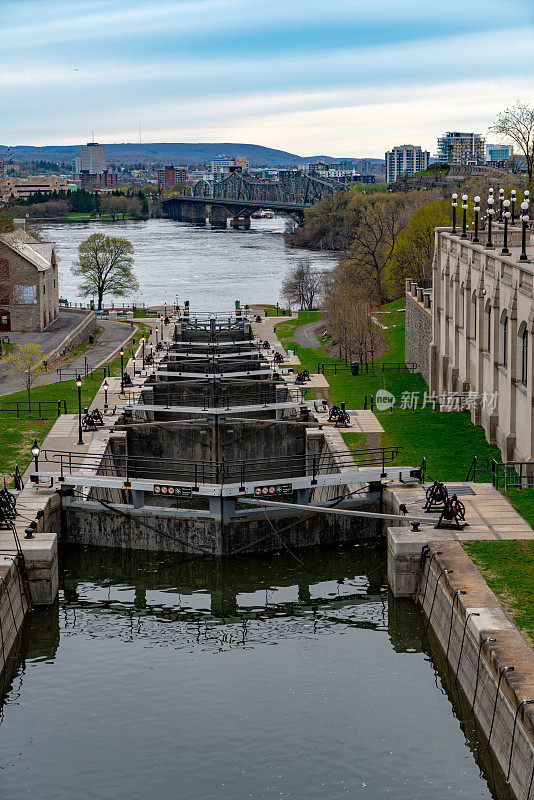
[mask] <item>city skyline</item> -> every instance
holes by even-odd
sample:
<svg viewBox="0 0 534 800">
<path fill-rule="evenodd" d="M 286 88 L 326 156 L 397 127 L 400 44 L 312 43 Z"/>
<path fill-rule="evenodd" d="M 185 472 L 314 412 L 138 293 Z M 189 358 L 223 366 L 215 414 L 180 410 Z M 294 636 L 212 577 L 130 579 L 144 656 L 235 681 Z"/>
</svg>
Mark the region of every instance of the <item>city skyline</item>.
<svg viewBox="0 0 534 800">
<path fill-rule="evenodd" d="M 288 6 L 276 0 L 250 7 L 241 0 L 165 0 L 154 7 L 135 0 L 125 9 L 115 0 L 99 0 L 69 5 L 63 0 L 29 0 L 27 22 L 20 22 L 20 7 L 12 0 L 5 0 L 1 10 L 6 52 L 0 75 L 7 114 L 0 125 L 0 143 L 8 145 L 85 144 L 93 131 L 98 142 L 138 142 L 140 122 L 143 142 L 243 142 L 282 149 L 301 155 L 364 156 L 381 158 L 393 146 L 411 142 L 435 154 L 437 137 L 447 130 L 475 131 L 484 135 L 497 113 L 517 100 L 529 101 L 534 73 L 532 59 L 524 56 L 534 48 L 534 11 L 530 0 L 510 0 L 505 9 L 498 0 L 475 0 L 470 4 L 449 0 L 445 19 L 441 2 L 422 5 L 414 0 L 380 0 L 370 8 L 363 0 L 334 0 L 327 6 L 315 1 Z M 512 58 L 503 53 L 503 41 L 519 43 Z"/>
</svg>

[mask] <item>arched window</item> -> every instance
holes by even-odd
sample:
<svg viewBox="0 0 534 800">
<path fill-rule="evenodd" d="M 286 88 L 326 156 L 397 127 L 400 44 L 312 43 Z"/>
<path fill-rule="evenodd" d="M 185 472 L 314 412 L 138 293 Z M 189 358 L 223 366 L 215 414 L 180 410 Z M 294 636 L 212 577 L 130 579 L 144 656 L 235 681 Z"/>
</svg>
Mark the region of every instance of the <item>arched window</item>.
<svg viewBox="0 0 534 800">
<path fill-rule="evenodd" d="M 487 350 L 489 354 L 491 351 L 491 325 L 492 317 L 491 308 L 491 304 L 488 304 L 487 309 Z"/>
<path fill-rule="evenodd" d="M 502 355 L 502 359 L 504 368 L 508 368 L 508 318 L 505 313 L 503 320 L 503 328 L 502 349 L 503 347 Z"/>
<path fill-rule="evenodd" d="M 525 326 L 521 339 L 521 383 L 527 387 L 528 367 L 528 331 Z"/>
</svg>

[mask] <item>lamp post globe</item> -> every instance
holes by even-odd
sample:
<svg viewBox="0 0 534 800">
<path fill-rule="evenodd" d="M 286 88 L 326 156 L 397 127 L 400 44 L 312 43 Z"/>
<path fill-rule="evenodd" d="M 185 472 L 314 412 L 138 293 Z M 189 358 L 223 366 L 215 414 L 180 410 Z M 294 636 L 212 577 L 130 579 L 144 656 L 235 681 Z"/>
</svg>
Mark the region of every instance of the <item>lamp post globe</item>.
<svg viewBox="0 0 534 800">
<path fill-rule="evenodd" d="M 31 449 L 32 456 L 34 457 L 35 467 L 35 471 L 38 472 L 38 460 L 40 452 L 40 448 L 38 444 L 36 439 L 35 439 Z"/>
<path fill-rule="evenodd" d="M 80 375 L 78 375 L 75 380 L 75 384 L 77 388 L 78 398 L 78 432 L 79 436 L 78 441 L 78 445 L 84 445 L 82 434 L 82 414 L 81 393 L 81 389 L 83 385 L 83 381 Z"/>
<path fill-rule="evenodd" d="M 478 234 L 479 226 L 480 199 L 481 198 L 477 194 L 474 198 L 475 207 L 474 208 L 475 215 L 474 232 L 474 236 L 472 241 L 475 243 L 479 243 L 480 241 Z"/>
<path fill-rule="evenodd" d="M 467 203 L 468 199 L 468 195 L 463 193 L 462 198 L 462 202 L 463 215 L 462 224 L 462 233 L 461 238 L 464 239 L 468 238 L 467 235 L 467 211 L 468 207 Z"/>
<path fill-rule="evenodd" d="M 529 204 L 528 200 L 524 200 L 521 205 L 521 209 L 522 213 L 520 218 L 522 223 L 522 239 L 521 252 L 519 260 L 523 262 L 529 260 L 526 252 L 526 242 L 527 232 L 529 220 L 528 210 Z"/>
<path fill-rule="evenodd" d="M 108 405 L 108 393 L 109 385 L 106 378 L 102 384 L 102 388 L 104 389 L 105 398 L 104 399 L 104 406 L 105 410 L 107 409 Z"/>
<path fill-rule="evenodd" d="M 452 195 L 453 223 L 452 234 L 455 235 L 457 234 L 456 223 L 456 214 L 457 204 L 458 206 L 457 200 L 458 196 L 457 193 L 453 193 Z"/>
</svg>

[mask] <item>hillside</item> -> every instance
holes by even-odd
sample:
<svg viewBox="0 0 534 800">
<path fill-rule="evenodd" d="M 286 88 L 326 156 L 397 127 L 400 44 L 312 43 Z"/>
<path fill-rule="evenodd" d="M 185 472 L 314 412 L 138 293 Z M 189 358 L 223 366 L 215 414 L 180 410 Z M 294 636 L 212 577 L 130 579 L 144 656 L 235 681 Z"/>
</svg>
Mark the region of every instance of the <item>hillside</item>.
<svg viewBox="0 0 534 800">
<path fill-rule="evenodd" d="M 332 162 L 340 159 L 327 156 L 300 156 L 285 151 L 252 144 L 232 143 L 105 143 L 107 163 L 124 163 L 128 164 L 141 162 L 197 164 L 203 163 L 222 155 L 241 155 L 246 157 L 253 166 L 278 166 L 299 165 L 312 161 L 320 160 Z M 18 161 L 27 160 L 41 160 L 70 162 L 76 156 L 80 156 L 80 144 L 75 145 L 60 145 L 38 146 L 19 145 L 8 147 L 0 145 L 0 154 Z M 380 159 L 372 159 L 378 163 Z"/>
</svg>

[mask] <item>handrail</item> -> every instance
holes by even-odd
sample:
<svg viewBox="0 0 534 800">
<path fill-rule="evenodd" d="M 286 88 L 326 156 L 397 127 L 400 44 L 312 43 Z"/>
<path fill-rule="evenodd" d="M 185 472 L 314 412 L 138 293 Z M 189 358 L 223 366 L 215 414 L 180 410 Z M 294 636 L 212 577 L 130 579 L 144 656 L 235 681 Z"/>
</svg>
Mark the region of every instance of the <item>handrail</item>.
<svg viewBox="0 0 534 800">
<path fill-rule="evenodd" d="M 27 401 L 0 401 L 0 416 L 4 415 L 11 416 L 14 414 L 16 419 L 21 419 L 21 412 L 28 412 L 29 416 L 30 409 L 38 414 L 37 419 L 41 420 L 50 418 L 47 416 L 43 416 L 43 411 L 54 410 L 54 416 L 68 413 L 66 403 L 64 399 L 55 401 L 32 401 L 31 404 Z"/>
<path fill-rule="evenodd" d="M 101 475 L 110 475 L 121 478 L 142 477 L 160 480 L 182 480 L 196 483 L 231 483 L 265 479 L 273 477 L 282 478 L 309 475 L 314 479 L 317 475 L 340 471 L 342 468 L 381 465 L 383 469 L 396 458 L 401 448 L 397 446 L 375 448 L 347 449 L 331 452 L 253 459 L 224 459 L 217 461 L 186 459 L 181 460 L 116 454 L 92 455 L 72 451 L 42 450 L 39 457 L 42 462 L 59 465 L 61 475 L 87 469 Z"/>
</svg>

